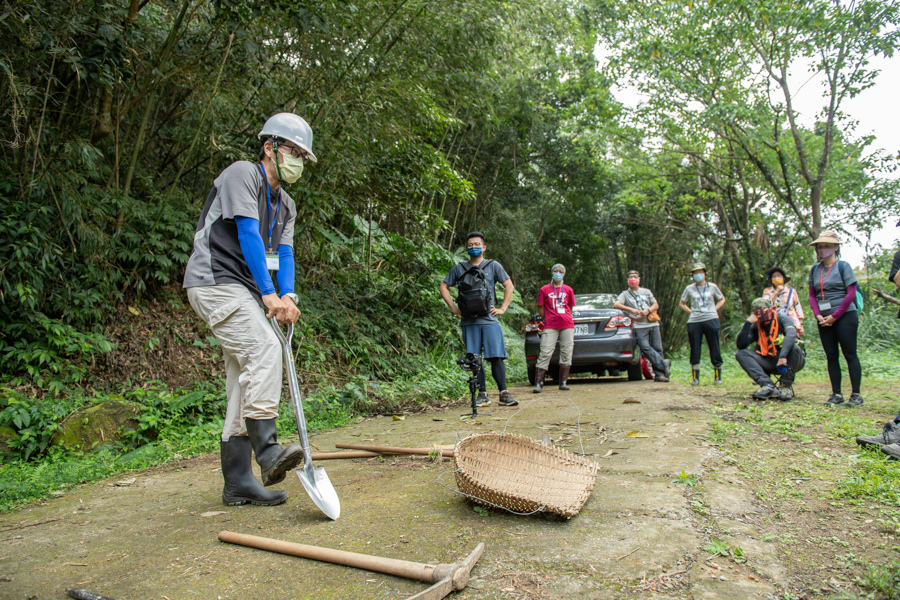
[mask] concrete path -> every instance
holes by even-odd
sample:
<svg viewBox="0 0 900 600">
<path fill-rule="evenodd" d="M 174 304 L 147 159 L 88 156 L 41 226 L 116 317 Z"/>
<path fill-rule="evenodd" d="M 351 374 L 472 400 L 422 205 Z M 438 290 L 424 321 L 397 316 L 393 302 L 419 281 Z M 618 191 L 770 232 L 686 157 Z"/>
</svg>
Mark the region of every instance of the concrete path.
<svg viewBox="0 0 900 600">
<path fill-rule="evenodd" d="M 789 577 L 780 564 L 775 545 L 760 541 L 759 525 L 767 512 L 735 469 L 723 463 L 716 447 L 709 442 L 709 400 L 685 385 L 593 379 L 573 383 L 571 392 L 561 393 L 551 386 L 539 397 L 524 387 L 515 390 L 523 408 L 509 423 L 507 430 L 538 439 L 548 433 L 557 445 L 579 452 L 577 405 L 584 452 L 602 466 L 593 493 L 580 515 L 568 520 L 546 515 L 523 517 L 496 511 L 476 511 L 470 502 L 439 484 L 455 487 L 451 459 L 435 462 L 426 457 L 322 461 L 342 500 L 342 516 L 331 523 L 311 503 L 297 478 L 289 475 L 283 486 L 292 496 L 280 507 L 222 507 L 221 478 L 217 456 L 207 456 L 80 487 L 35 506 L 0 517 L 0 598 L 65 599 L 65 588 L 81 588 L 117 599 L 404 599 L 428 587 L 418 582 L 220 543 L 215 536 L 225 530 L 432 564 L 462 559 L 481 541 L 487 545 L 467 589 L 450 597 L 471 599 L 614 598 L 647 596 L 708 599 L 765 598 Z M 462 406 L 405 417 L 402 421 L 379 417 L 313 436 L 312 443 L 324 452 L 340 442 L 416 447 L 452 443 L 473 432 L 502 431 L 517 409 L 493 406 L 479 424 L 461 422 Z M 743 564 L 704 551 L 712 532 L 725 530 L 729 547 L 741 547 L 750 558 Z M 703 481 L 712 468 L 718 472 L 715 480 Z"/>
</svg>

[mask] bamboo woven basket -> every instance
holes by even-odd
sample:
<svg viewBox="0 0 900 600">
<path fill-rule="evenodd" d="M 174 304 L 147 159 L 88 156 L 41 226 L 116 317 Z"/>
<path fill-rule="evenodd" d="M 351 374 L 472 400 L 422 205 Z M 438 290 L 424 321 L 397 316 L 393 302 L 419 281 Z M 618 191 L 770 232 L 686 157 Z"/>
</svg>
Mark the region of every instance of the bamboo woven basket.
<svg viewBox="0 0 900 600">
<path fill-rule="evenodd" d="M 587 500 L 594 485 L 599 465 L 593 461 L 578 456 L 566 450 L 550 447 L 530 438 L 514 434 L 487 433 L 468 436 L 456 445 L 454 453 L 457 486 L 461 492 L 470 496 L 476 503 L 498 507 L 519 513 L 550 512 L 569 518 L 577 515 Z"/>
</svg>

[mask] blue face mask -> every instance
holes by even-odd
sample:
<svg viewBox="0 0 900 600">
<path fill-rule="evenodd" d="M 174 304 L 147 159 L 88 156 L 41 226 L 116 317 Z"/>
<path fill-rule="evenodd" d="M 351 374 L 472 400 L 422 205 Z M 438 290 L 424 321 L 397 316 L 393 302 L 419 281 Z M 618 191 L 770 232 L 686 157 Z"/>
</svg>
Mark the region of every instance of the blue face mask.
<svg viewBox="0 0 900 600">
<path fill-rule="evenodd" d="M 694 273 L 693 276 L 694 281 L 698 283 L 704 280 L 706 276 L 702 273 Z"/>
<path fill-rule="evenodd" d="M 564 277 L 564 274 L 559 272 L 554 272 L 553 271 L 552 276 L 553 281 L 558 282 L 562 281 Z"/>
<path fill-rule="evenodd" d="M 480 247 L 473 247 L 467 249 L 467 253 L 470 257 L 474 258 L 480 256 L 482 253 L 483 249 Z"/>
</svg>

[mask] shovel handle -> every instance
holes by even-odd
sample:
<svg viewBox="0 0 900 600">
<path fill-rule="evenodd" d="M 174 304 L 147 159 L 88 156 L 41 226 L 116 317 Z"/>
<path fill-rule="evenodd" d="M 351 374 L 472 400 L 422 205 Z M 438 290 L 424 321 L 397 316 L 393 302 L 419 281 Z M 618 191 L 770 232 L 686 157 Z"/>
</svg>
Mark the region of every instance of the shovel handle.
<svg viewBox="0 0 900 600">
<path fill-rule="evenodd" d="M 307 426 L 303 409 L 298 380 L 292 354 L 291 339 L 293 335 L 294 323 L 288 325 L 286 337 L 274 315 L 270 320 L 272 326 L 281 344 L 282 348 L 284 367 L 287 374 L 292 405 L 298 430 L 300 441 L 304 454 L 304 470 L 312 471 L 312 461 L 308 438 Z"/>
<path fill-rule="evenodd" d="M 290 342 L 292 338 L 294 329 L 294 323 L 288 323 L 287 335 L 284 334 L 276 317 L 272 316 L 270 319 L 272 326 L 275 331 L 277 336 L 282 344 L 287 344 L 288 348 L 290 348 Z"/>
</svg>

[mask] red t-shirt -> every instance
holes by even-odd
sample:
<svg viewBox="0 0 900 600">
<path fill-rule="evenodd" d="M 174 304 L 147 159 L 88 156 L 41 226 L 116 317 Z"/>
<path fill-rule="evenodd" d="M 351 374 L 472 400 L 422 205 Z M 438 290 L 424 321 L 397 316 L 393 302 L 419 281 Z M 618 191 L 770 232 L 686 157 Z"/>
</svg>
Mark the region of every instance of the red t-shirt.
<svg viewBox="0 0 900 600">
<path fill-rule="evenodd" d="M 538 306 L 544 306 L 544 321 L 546 329 L 570 329 L 575 327 L 572 315 L 572 309 L 575 305 L 574 290 L 567 285 L 563 284 L 561 292 L 552 282 L 540 288 L 538 299 Z"/>
</svg>

